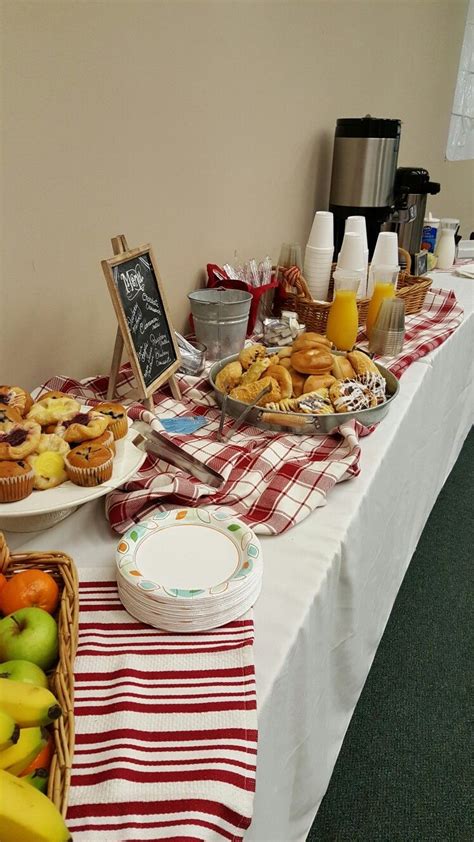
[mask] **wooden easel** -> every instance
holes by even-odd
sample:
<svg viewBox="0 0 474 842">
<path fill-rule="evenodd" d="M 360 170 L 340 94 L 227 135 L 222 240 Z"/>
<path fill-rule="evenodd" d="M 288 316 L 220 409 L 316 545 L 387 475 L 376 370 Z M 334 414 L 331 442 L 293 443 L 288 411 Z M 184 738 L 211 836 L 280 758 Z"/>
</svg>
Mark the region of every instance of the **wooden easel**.
<svg viewBox="0 0 474 842">
<path fill-rule="evenodd" d="M 123 353 L 124 341 L 120 325 L 119 323 L 116 335 L 107 391 L 107 401 L 112 401 L 115 395 L 117 379 Z M 120 255 L 130 250 L 124 234 L 111 238 L 114 255 Z M 181 395 L 180 388 L 174 373 L 167 377 L 173 397 L 177 400 L 181 400 Z M 140 394 L 137 398 L 153 413 L 154 409 L 153 397 Z"/>
</svg>

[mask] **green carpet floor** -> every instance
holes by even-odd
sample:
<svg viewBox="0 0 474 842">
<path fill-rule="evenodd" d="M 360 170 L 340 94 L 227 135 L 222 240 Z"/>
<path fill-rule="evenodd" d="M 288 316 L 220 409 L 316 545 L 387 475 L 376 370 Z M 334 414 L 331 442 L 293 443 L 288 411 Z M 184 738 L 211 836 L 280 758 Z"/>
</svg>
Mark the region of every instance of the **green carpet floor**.
<svg viewBox="0 0 474 842">
<path fill-rule="evenodd" d="M 473 659 L 473 601 L 472 572 L 474 553 L 474 434 L 471 430 L 460 455 L 433 508 L 407 572 L 349 728 L 327 792 L 306 842 L 466 842 L 474 840 L 472 739 Z"/>
</svg>

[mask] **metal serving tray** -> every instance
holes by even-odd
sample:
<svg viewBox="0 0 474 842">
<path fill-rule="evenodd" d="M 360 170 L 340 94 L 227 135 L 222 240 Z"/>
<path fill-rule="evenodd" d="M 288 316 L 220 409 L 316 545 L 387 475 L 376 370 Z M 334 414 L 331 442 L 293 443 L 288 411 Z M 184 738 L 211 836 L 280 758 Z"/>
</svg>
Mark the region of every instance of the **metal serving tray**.
<svg viewBox="0 0 474 842">
<path fill-rule="evenodd" d="M 398 394 L 399 390 L 399 384 L 397 379 L 389 370 L 375 362 L 375 364 L 386 381 L 386 391 L 388 396 L 386 402 L 373 408 L 352 412 L 315 415 L 271 410 L 267 410 L 263 407 L 253 407 L 245 419 L 246 423 L 265 430 L 303 435 L 327 434 L 345 422 L 354 419 L 358 420 L 363 426 L 368 427 L 381 421 L 389 411 L 391 404 Z M 209 380 L 213 388 L 217 404 L 221 406 L 224 395 L 215 387 L 215 379 L 220 370 L 231 361 L 237 359 L 238 355 L 231 355 L 215 363 L 210 369 Z M 226 410 L 228 415 L 236 419 L 245 409 L 249 405 L 228 396 Z M 267 348 L 269 354 L 278 352 L 281 348 Z M 330 352 L 336 354 L 341 352 Z"/>
</svg>

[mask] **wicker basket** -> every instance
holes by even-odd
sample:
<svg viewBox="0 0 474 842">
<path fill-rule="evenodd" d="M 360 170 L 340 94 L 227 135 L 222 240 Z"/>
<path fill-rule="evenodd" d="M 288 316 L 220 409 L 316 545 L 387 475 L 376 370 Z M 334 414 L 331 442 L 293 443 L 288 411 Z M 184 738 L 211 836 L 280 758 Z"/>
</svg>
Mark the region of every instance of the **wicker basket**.
<svg viewBox="0 0 474 842">
<path fill-rule="evenodd" d="M 284 280 L 280 287 L 276 305 L 279 311 L 285 308 L 296 312 L 300 322 L 304 323 L 308 330 L 324 334 L 331 302 L 316 302 L 312 298 L 304 279 L 301 275 L 300 278 L 292 281 L 291 289 Z M 423 305 L 426 294 L 432 282 L 430 278 L 412 276 L 405 272 L 400 272 L 397 286 L 396 297 L 404 299 L 406 316 L 420 311 Z M 358 318 L 358 326 L 365 326 L 370 298 L 357 300 Z M 332 298 L 333 288 L 333 278 L 332 273 L 327 297 Z M 336 268 L 334 263 L 332 272 Z"/>
<path fill-rule="evenodd" d="M 63 711 L 63 716 L 52 724 L 55 749 L 50 769 L 48 785 L 48 796 L 65 818 L 67 809 L 74 744 L 74 682 L 73 667 L 77 643 L 78 621 L 78 582 L 74 561 L 69 557 L 59 552 L 43 552 L 16 554 L 10 554 L 3 536 L 0 532 L 0 572 L 9 575 L 14 575 L 25 569 L 38 568 L 50 574 L 58 584 L 61 596 L 57 617 L 59 636 L 59 658 L 57 666 L 48 676 L 51 690 L 55 695 Z"/>
</svg>

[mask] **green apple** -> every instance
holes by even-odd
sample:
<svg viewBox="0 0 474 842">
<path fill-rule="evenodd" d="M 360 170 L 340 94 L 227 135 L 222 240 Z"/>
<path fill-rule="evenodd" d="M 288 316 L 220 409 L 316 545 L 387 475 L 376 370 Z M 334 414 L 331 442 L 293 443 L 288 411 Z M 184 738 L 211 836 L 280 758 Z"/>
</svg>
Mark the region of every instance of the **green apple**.
<svg viewBox="0 0 474 842">
<path fill-rule="evenodd" d="M 54 665 L 58 655 L 58 634 L 56 621 L 50 614 L 41 608 L 33 607 L 28 607 L 17 610 L 0 621 L 0 660 L 25 660 L 37 665 L 43 670 L 47 670 Z"/>
<path fill-rule="evenodd" d="M 31 684 L 41 687 L 48 688 L 48 680 L 43 670 L 34 663 L 24 660 L 11 660 L 0 664 L 0 677 Z"/>
</svg>

